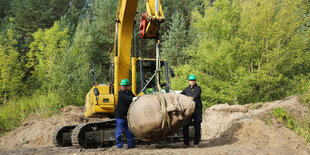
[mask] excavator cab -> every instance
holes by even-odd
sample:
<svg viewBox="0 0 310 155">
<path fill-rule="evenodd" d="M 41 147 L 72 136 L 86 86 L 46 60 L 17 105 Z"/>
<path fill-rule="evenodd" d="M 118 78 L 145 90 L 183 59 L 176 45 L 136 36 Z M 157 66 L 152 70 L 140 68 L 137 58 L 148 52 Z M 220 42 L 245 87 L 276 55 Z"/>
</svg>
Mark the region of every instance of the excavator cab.
<svg viewBox="0 0 310 155">
<path fill-rule="evenodd" d="M 148 94 L 158 92 L 156 85 L 156 79 L 154 75 L 155 75 L 156 69 L 156 60 L 154 59 L 145 59 L 132 57 L 132 75 L 131 79 L 132 83 L 132 90 L 135 95 Z M 160 75 L 159 82 L 161 86 L 166 93 L 170 92 L 169 82 L 170 83 L 168 64 L 166 60 L 162 59 L 160 63 L 161 68 L 159 73 Z"/>
<path fill-rule="evenodd" d="M 100 117 L 104 117 L 108 116 L 112 117 L 115 111 L 116 105 L 115 94 L 111 92 L 119 92 L 114 90 L 113 84 L 99 84 L 93 86 L 86 96 L 85 105 L 85 118 Z M 156 59 L 146 58 L 141 58 L 131 57 L 131 74 L 130 78 L 131 84 L 131 88 L 132 92 L 136 95 L 140 95 L 154 93 L 158 92 L 156 85 L 157 82 L 154 74 L 156 71 Z M 160 64 L 161 68 L 159 73 L 160 75 L 159 81 L 160 85 L 166 93 L 170 93 L 170 83 L 168 63 L 165 59 L 161 59 Z"/>
</svg>

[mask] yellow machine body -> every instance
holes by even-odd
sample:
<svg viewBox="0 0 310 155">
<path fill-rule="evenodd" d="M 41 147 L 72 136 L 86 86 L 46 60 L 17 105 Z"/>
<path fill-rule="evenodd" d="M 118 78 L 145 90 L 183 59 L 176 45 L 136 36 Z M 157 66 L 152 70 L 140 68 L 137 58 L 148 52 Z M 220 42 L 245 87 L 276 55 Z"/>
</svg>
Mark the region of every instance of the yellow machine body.
<svg viewBox="0 0 310 155">
<path fill-rule="evenodd" d="M 99 95 L 96 97 L 94 93 L 95 86 L 93 86 L 91 90 L 87 93 L 85 101 L 85 110 L 86 108 L 85 117 L 88 118 L 101 117 L 109 115 L 114 114 L 117 103 L 117 98 L 114 96 L 118 96 L 117 95 L 110 93 L 110 85 L 100 84 L 95 87 L 99 90 Z M 140 75 L 136 74 L 138 73 L 137 68 L 141 67 L 139 65 L 138 67 L 139 61 L 142 61 L 146 63 L 150 62 L 154 62 L 157 60 L 148 58 L 144 59 L 140 58 L 132 57 L 131 60 L 130 68 L 131 72 L 131 77 L 128 79 L 131 79 L 131 88 L 132 92 L 137 96 L 140 92 L 142 88 L 137 89 L 138 82 L 141 82 L 141 77 L 139 77 L 140 81 L 137 80 Z M 163 58 L 160 62 L 164 63 L 167 61 Z M 144 94 L 143 91 L 140 95 Z"/>
<path fill-rule="evenodd" d="M 86 118 L 95 117 L 100 117 L 100 115 L 105 114 L 114 113 L 115 109 L 114 95 L 109 93 L 109 86 L 107 85 L 98 85 L 96 87 L 99 91 L 100 95 L 96 97 L 93 91 L 94 90 L 95 86 L 87 93 L 85 101 L 85 110 L 86 108 L 85 116 Z"/>
<path fill-rule="evenodd" d="M 163 13 L 161 4 L 161 0 L 158 0 L 158 5 L 156 5 L 156 0 L 146 0 L 147 17 L 148 23 L 146 27 L 146 36 L 149 38 L 156 38 L 157 33 L 159 30 L 161 22 L 162 24 L 165 20 L 165 18 Z"/>
</svg>

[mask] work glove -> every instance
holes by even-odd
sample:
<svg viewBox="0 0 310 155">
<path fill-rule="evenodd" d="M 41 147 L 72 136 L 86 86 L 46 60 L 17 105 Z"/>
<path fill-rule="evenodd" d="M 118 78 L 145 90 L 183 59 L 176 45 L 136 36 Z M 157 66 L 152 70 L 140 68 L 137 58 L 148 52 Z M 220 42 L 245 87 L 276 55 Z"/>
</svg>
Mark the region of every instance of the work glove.
<svg viewBox="0 0 310 155">
<path fill-rule="evenodd" d="M 192 100 L 194 100 L 194 98 L 192 97 L 188 97 Z"/>
<path fill-rule="evenodd" d="M 134 102 L 140 97 L 136 96 L 138 97 L 133 97 L 132 101 Z"/>
</svg>

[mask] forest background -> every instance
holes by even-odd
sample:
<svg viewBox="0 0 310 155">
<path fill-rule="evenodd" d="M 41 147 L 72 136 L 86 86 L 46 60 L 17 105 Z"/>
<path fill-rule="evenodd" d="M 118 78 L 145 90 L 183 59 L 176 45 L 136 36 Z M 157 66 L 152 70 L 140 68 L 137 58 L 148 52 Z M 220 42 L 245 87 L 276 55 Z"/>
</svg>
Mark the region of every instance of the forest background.
<svg viewBox="0 0 310 155">
<path fill-rule="evenodd" d="M 168 60 L 171 68 L 175 70 L 176 76 L 172 80 L 173 89 L 182 90 L 188 85 L 187 79 L 190 74 L 196 75 L 198 84 L 202 87 L 202 97 L 204 108 L 216 104 L 242 104 L 275 100 L 296 94 L 302 95 L 308 104 L 310 96 L 310 0 L 190 0 L 163 0 L 162 3 L 166 21 L 161 27 L 162 57 Z M 110 75 L 110 54 L 113 49 L 114 42 L 115 19 L 118 1 L 114 0 L 10 0 L 0 0 L 0 133 L 5 133 L 19 125 L 22 120 L 32 113 L 42 114 L 48 116 L 61 107 L 68 105 L 83 105 L 85 96 L 91 87 L 90 84 L 91 74 L 89 74 L 91 63 L 95 63 L 97 79 L 98 83 L 108 83 Z M 155 44 L 153 40 L 140 39 L 136 36 L 137 40 L 132 50 L 139 56 L 146 58 L 155 56 Z M 144 1 L 138 1 L 135 29 L 138 33 L 140 16 L 145 10 Z"/>
</svg>

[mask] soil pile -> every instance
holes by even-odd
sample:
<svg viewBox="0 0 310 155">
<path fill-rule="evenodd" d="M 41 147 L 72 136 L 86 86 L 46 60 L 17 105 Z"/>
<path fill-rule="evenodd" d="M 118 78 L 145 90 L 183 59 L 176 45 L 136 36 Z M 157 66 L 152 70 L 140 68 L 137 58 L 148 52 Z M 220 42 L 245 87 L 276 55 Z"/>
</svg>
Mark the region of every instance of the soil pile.
<svg viewBox="0 0 310 155">
<path fill-rule="evenodd" d="M 268 125 L 264 122 L 270 115 L 271 110 L 275 108 L 282 108 L 290 112 L 293 116 L 300 117 L 309 118 L 309 108 L 300 103 L 297 96 L 292 96 L 281 100 L 265 103 L 259 103 L 243 105 L 235 105 L 231 106 L 226 104 L 212 106 L 204 111 L 202 127 L 202 141 L 198 148 L 185 148 L 182 143 L 164 144 L 138 145 L 137 148 L 127 150 L 112 148 L 89 149 L 63 148 L 56 148 L 52 146 L 51 137 L 54 128 L 60 126 L 90 121 L 83 118 L 82 110 L 76 107 L 69 107 L 70 110 L 62 109 L 61 115 L 45 118 L 34 116 L 29 117 L 22 126 L 5 136 L 0 138 L 0 148 L 7 151 L 0 151 L 0 154 L 7 154 L 11 153 L 16 154 L 83 154 L 213 154 L 280 154 L 284 155 L 297 154 L 310 154 L 310 146 L 303 138 L 299 136 L 291 130 L 276 122 L 275 118 L 270 120 L 272 125 Z"/>
<path fill-rule="evenodd" d="M 213 151 L 217 150 L 222 153 L 251 154 L 254 152 L 258 154 L 310 154 L 310 145 L 306 143 L 304 139 L 289 129 L 277 123 L 275 119 L 271 119 L 273 125 L 268 125 L 262 120 L 266 120 L 270 115 L 271 110 L 277 108 L 282 108 L 288 111 L 293 115 L 297 117 L 309 117 L 309 110 L 307 107 L 300 103 L 297 96 L 292 96 L 285 99 L 272 102 L 251 104 L 240 106 L 242 105 L 236 105 L 230 106 L 226 104 L 213 106 L 205 111 L 204 120 L 202 126 L 203 139 L 207 141 L 202 145 L 206 147 L 211 147 Z"/>
<path fill-rule="evenodd" d="M 296 117 L 300 117 L 304 118 L 310 116 L 309 109 L 300 102 L 297 96 L 291 96 L 281 100 L 270 102 L 264 103 L 260 103 L 241 105 L 233 105 L 231 106 L 227 104 L 215 105 L 205 110 L 204 116 L 204 120 L 202 124 L 202 139 L 211 139 L 220 136 L 224 132 L 231 126 L 236 122 L 242 123 L 248 120 L 259 119 L 265 119 L 272 109 L 278 108 L 282 108 L 286 110 L 291 114 Z"/>
<path fill-rule="evenodd" d="M 9 149 L 25 148 L 32 147 L 40 147 L 53 146 L 52 137 L 53 131 L 62 126 L 69 125 L 74 125 L 90 121 L 89 119 L 85 119 L 83 113 L 84 111 L 82 107 L 70 106 L 63 108 L 59 111 L 57 115 L 50 117 L 46 118 L 41 116 L 32 115 L 27 118 L 22 124 L 22 125 L 7 135 L 0 138 L 0 150 Z"/>
</svg>

